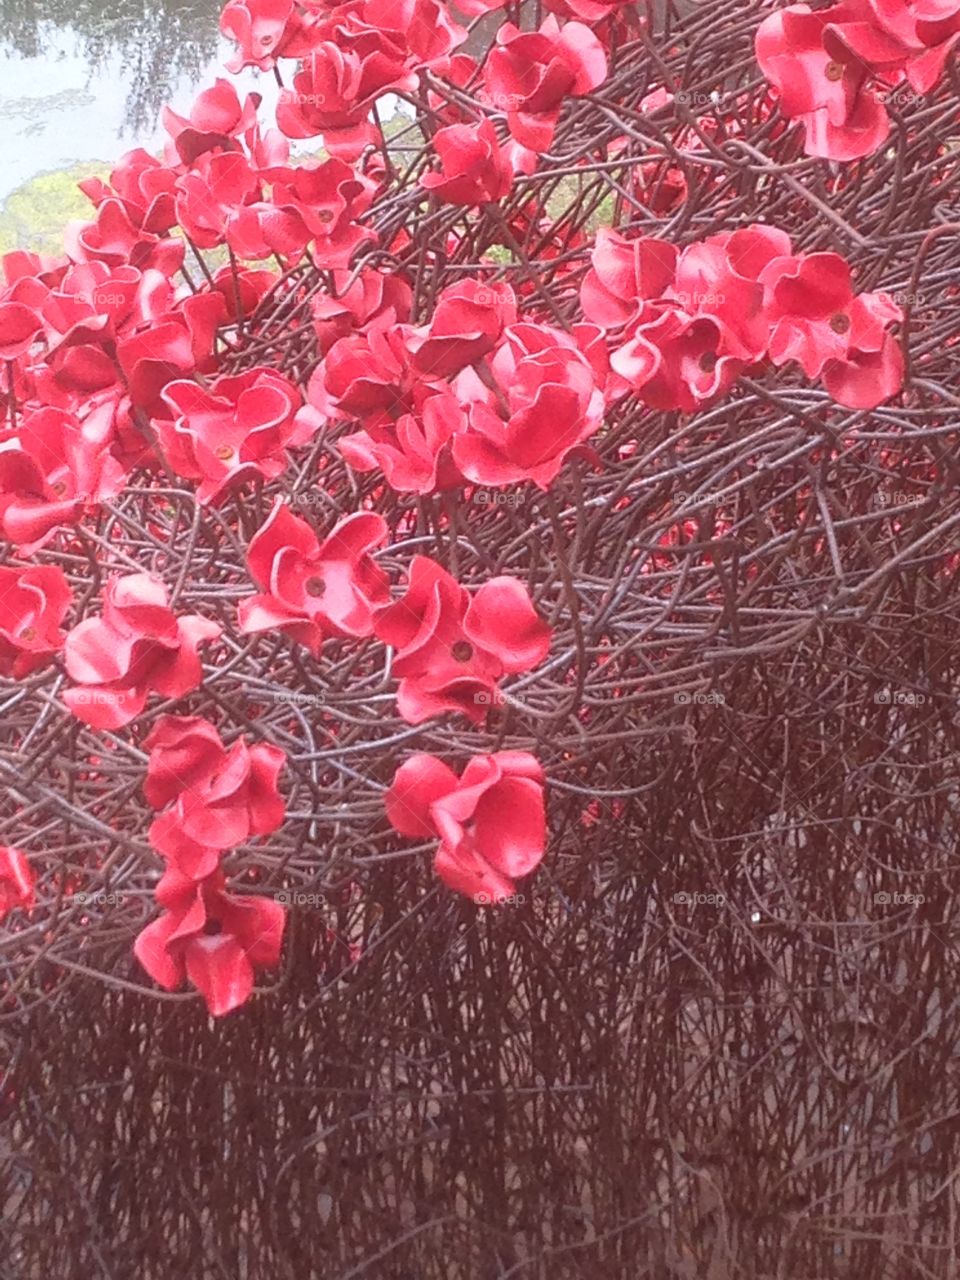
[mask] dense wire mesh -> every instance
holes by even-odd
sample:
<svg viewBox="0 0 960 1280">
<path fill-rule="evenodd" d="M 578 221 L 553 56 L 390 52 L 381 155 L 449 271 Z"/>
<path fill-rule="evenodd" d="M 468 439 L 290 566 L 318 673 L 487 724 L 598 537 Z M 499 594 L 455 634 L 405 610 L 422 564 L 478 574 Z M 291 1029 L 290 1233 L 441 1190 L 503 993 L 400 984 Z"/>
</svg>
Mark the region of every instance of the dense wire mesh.
<svg viewBox="0 0 960 1280">
<path fill-rule="evenodd" d="M 77 536 L 38 557 L 62 565 L 82 602 L 94 600 L 107 573 L 136 563 L 175 586 L 180 609 L 217 618 L 228 631 L 224 655 L 178 709 L 285 748 L 288 816 L 282 830 L 229 856 L 239 881 L 291 903 L 283 965 L 246 1008 L 214 1024 L 196 995 L 153 991 L 130 954 L 133 936 L 150 919 L 160 863 L 147 844 L 143 739 L 164 705 L 153 703 L 128 732 L 92 732 L 64 712 L 56 669 L 3 688 L 0 770 L 6 788 L 0 842 L 29 848 L 40 872 L 39 907 L 2 936 L 3 1278 L 478 1280 L 512 1277 L 950 1277 L 957 1257 L 957 762 L 960 745 L 958 167 L 960 89 L 954 73 L 924 100 L 890 101 L 895 130 L 884 152 L 842 170 L 808 158 L 769 103 L 751 49 L 761 11 L 746 0 L 659 10 L 642 39 L 622 40 L 603 90 L 567 105 L 549 157 L 496 212 L 421 206 L 430 106 L 390 138 L 395 180 L 371 213 L 385 245 L 404 228 L 406 247 L 361 260 L 409 278 L 421 321 L 441 288 L 471 274 L 511 281 L 538 319 L 571 322 L 596 225 L 628 225 L 682 244 L 761 219 L 789 230 L 798 250 L 837 249 L 854 263 L 857 286 L 899 294 L 911 375 L 902 398 L 869 414 L 843 410 L 788 370 L 745 379 L 727 400 L 692 418 L 617 404 L 596 444 L 599 464 L 572 463 L 547 496 L 530 487 L 415 500 L 345 468 L 328 431 L 276 482 L 210 511 L 161 476 L 142 475 Z M 522 577 L 556 632 L 548 663 L 510 683 L 485 732 L 452 717 L 412 729 L 396 715 L 390 672 L 377 642 L 328 647 L 316 662 L 281 637 L 240 638 L 235 605 L 250 590 L 243 549 L 280 492 L 321 529 L 370 498 L 394 531 L 384 564 L 397 578 L 416 550 L 432 554 L 470 584 L 504 571 Z M 548 768 L 549 855 L 512 906 L 484 911 L 436 886 L 427 845 L 396 838 L 383 818 L 382 791 L 410 751 L 428 750 L 456 764 L 500 745 L 534 750 Z M 318 358 L 309 302 L 330 281 L 308 264 L 291 272 L 236 341 L 235 367 L 271 363 L 306 381 Z M 640 101 L 665 83 L 674 101 L 650 111 Z"/>
</svg>

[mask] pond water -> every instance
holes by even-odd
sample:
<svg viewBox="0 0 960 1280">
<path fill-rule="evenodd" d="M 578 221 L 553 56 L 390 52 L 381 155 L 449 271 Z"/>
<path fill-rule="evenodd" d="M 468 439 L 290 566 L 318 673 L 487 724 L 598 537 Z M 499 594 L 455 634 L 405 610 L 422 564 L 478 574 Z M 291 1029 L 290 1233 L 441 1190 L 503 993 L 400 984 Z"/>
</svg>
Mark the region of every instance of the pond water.
<svg viewBox="0 0 960 1280">
<path fill-rule="evenodd" d="M 218 37 L 218 19 L 223 0 L 3 0 L 0 4 L 0 126 L 5 141 L 0 175 L 0 252 L 16 245 L 50 250 L 55 228 L 68 217 L 85 216 L 88 205 L 75 195 L 75 181 L 86 173 L 107 171 L 121 154 L 139 144 L 158 151 L 163 135 L 158 124 L 159 109 L 168 101 L 178 110 L 187 108 L 197 88 L 219 75 L 230 46 Z M 274 78 L 249 71 L 234 80 L 239 91 L 254 87 L 270 102 L 278 93 Z"/>
</svg>

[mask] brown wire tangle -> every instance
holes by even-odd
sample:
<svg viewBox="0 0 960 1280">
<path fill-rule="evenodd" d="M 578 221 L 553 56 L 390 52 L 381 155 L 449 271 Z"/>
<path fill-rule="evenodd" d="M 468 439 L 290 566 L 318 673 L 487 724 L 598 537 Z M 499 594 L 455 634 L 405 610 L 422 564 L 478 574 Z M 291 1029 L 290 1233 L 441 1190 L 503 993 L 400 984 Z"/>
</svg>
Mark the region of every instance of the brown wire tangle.
<svg viewBox="0 0 960 1280">
<path fill-rule="evenodd" d="M 243 1011 L 211 1024 L 194 994 L 154 991 L 130 955 L 133 936 L 151 917 L 160 862 L 147 845 L 143 737 L 166 706 L 154 702 L 127 733 L 91 732 L 64 711 L 56 667 L 0 690 L 1 843 L 28 848 L 39 876 L 37 909 L 0 938 L 4 1204 L 0 1278 L 471 1280 L 544 1277 L 951 1277 L 958 1253 L 956 835 L 960 730 L 958 409 L 960 84 L 954 67 L 925 101 L 889 105 L 895 127 L 883 152 L 842 168 L 810 159 L 771 106 L 751 48 L 762 10 L 748 0 L 654 8 L 617 52 L 603 89 L 567 104 L 550 153 L 496 211 L 420 205 L 435 118 L 426 89 L 481 112 L 476 94 L 429 78 L 411 121 L 390 133 L 391 181 L 369 215 L 382 247 L 407 232 L 402 250 L 372 249 L 356 263 L 406 275 L 422 323 L 442 288 L 468 276 L 508 280 L 545 323 L 572 322 L 595 228 L 605 222 L 684 244 L 761 219 L 789 231 L 798 250 L 837 249 L 853 263 L 857 287 L 899 295 L 910 375 L 902 397 L 868 414 L 842 410 L 788 369 L 741 381 L 729 399 L 691 418 L 618 403 L 596 443 L 601 464 L 571 463 L 551 489 L 416 500 L 346 468 L 328 430 L 277 481 L 201 512 L 192 492 L 145 474 L 83 527 L 83 555 L 46 548 L 38 558 L 62 566 L 87 612 L 110 571 L 146 567 L 175 587 L 178 608 L 218 619 L 230 653 L 176 709 L 285 749 L 288 817 L 280 831 L 229 855 L 236 881 L 291 901 L 283 967 Z M 555 633 L 547 663 L 510 683 L 485 732 L 452 717 L 413 728 L 397 717 L 388 660 L 377 642 L 327 647 L 317 662 L 280 637 L 239 637 L 235 605 L 250 589 L 243 549 L 280 492 L 320 530 L 370 499 L 394 531 L 384 563 L 397 580 L 417 550 L 434 556 L 470 585 L 500 572 L 522 577 Z M 534 750 L 548 770 L 549 854 L 517 904 L 481 912 L 435 884 L 428 845 L 396 838 L 383 818 L 382 791 L 408 753 L 427 750 L 455 763 L 500 746 Z M 318 358 L 309 302 L 331 282 L 309 262 L 289 272 L 235 342 L 228 366 L 275 365 L 305 383 Z M 660 85 L 674 98 L 651 112 L 640 105 Z M 686 182 L 683 202 L 668 199 L 677 172 Z"/>
</svg>

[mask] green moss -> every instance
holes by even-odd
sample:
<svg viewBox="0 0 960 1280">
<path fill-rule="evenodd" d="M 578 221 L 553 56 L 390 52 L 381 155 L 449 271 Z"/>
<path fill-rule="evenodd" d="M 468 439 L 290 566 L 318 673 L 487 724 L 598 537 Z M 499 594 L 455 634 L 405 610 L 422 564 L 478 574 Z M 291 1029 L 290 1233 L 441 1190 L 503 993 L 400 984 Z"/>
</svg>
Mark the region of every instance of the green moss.
<svg viewBox="0 0 960 1280">
<path fill-rule="evenodd" d="M 87 162 L 62 170 L 42 174 L 24 184 L 9 195 L 0 211 L 0 253 L 19 248 L 41 253 L 54 254 L 62 252 L 64 225 L 72 219 L 89 219 L 92 214 L 92 205 L 77 187 L 79 180 L 96 175 L 106 178 L 113 166 L 107 162 Z"/>
</svg>

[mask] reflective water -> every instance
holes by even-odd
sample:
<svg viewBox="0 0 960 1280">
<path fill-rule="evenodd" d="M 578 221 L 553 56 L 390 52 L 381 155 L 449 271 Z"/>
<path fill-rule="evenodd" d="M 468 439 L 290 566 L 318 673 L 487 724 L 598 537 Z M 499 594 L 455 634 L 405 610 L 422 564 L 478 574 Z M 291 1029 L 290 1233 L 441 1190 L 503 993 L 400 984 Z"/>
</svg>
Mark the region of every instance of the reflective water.
<svg viewBox="0 0 960 1280">
<path fill-rule="evenodd" d="M 135 144 L 154 145 L 159 141 L 157 119 L 159 108 L 168 100 L 185 107 L 198 84 L 217 74 L 226 47 L 218 39 L 217 23 L 222 0 L 0 0 L 0 128 L 4 142 L 0 170 L 0 200 L 35 176 L 92 161 L 111 161 Z"/>
</svg>

